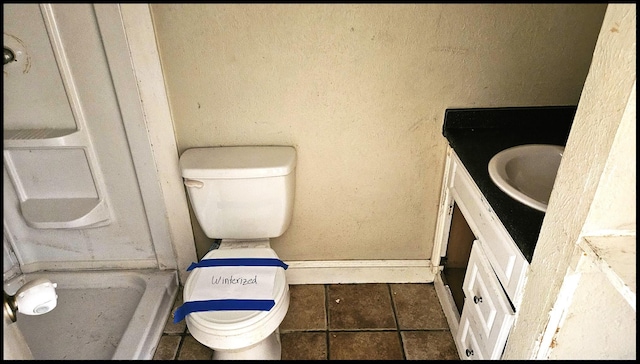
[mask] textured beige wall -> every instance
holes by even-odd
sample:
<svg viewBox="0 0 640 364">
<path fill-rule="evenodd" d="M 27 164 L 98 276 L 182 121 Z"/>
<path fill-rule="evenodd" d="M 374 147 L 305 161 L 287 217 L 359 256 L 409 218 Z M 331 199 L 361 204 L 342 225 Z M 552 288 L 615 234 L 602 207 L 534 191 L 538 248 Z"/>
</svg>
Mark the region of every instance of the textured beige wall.
<svg viewBox="0 0 640 364">
<path fill-rule="evenodd" d="M 296 199 L 291 227 L 271 244 L 283 260 L 396 259 L 428 259 L 431 255 L 445 154 L 446 141 L 441 134 L 444 111 L 449 107 L 529 106 L 577 104 L 583 86 L 606 5 L 528 5 L 410 4 L 400 5 L 324 4 L 290 5 L 153 4 L 152 13 L 180 152 L 192 147 L 238 145 L 294 145 L 298 152 Z M 196 225 L 195 233 L 200 257 L 210 244 Z"/>
</svg>

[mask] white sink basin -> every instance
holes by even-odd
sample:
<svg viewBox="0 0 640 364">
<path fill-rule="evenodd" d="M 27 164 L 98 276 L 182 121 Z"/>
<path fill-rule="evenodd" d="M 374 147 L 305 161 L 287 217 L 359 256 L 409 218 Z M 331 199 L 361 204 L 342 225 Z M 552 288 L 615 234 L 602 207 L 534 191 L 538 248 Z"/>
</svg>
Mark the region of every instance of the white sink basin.
<svg viewBox="0 0 640 364">
<path fill-rule="evenodd" d="M 496 154 L 490 161 L 488 167 L 490 178 L 501 190 L 514 199 L 524 204 L 545 213 L 564 149 L 562 146 L 543 144 L 527 144 L 506 149 Z"/>
</svg>

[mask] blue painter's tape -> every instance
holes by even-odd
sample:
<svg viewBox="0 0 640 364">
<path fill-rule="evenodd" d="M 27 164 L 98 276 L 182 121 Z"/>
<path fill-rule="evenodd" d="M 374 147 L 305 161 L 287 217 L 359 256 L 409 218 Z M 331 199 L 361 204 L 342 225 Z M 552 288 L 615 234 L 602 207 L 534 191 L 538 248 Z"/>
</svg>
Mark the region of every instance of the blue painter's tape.
<svg viewBox="0 0 640 364">
<path fill-rule="evenodd" d="M 174 318 L 173 323 L 177 323 L 181 321 L 189 314 L 194 312 L 211 311 L 250 310 L 265 311 L 271 310 L 275 304 L 275 300 L 262 300 L 240 299 L 222 299 L 220 300 L 191 301 L 186 302 L 177 309 L 174 313 Z"/>
<path fill-rule="evenodd" d="M 268 266 L 281 267 L 286 270 L 289 266 L 277 258 L 217 258 L 215 259 L 204 259 L 197 263 L 192 263 L 187 269 L 188 272 L 195 268 L 209 267 L 224 266 Z"/>
</svg>

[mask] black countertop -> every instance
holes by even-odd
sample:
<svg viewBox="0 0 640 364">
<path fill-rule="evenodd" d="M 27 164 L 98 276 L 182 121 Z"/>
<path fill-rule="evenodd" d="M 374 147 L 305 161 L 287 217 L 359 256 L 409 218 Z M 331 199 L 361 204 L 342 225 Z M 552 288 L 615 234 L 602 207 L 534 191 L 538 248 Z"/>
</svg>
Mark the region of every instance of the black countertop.
<svg viewBox="0 0 640 364">
<path fill-rule="evenodd" d="M 514 146 L 528 144 L 551 144 L 565 146 L 576 110 L 576 106 L 553 106 L 549 107 L 476 108 L 470 109 L 446 109 L 443 127 L 443 134 L 483 194 L 490 205 L 530 264 L 544 216 L 543 212 L 531 208 L 513 199 L 500 190 L 490 179 L 488 171 L 489 160 L 500 151 Z"/>
</svg>

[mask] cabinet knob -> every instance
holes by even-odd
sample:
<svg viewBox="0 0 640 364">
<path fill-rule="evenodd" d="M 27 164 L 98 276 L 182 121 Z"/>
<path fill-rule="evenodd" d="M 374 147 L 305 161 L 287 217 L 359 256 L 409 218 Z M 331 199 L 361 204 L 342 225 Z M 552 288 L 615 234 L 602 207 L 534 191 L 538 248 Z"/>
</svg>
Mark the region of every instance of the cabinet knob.
<svg viewBox="0 0 640 364">
<path fill-rule="evenodd" d="M 474 303 L 477 304 L 482 302 L 482 297 L 476 296 L 474 296 L 473 299 Z"/>
<path fill-rule="evenodd" d="M 473 350 L 469 349 L 466 349 L 465 352 L 466 356 L 469 357 L 474 355 L 474 354 Z"/>
</svg>

